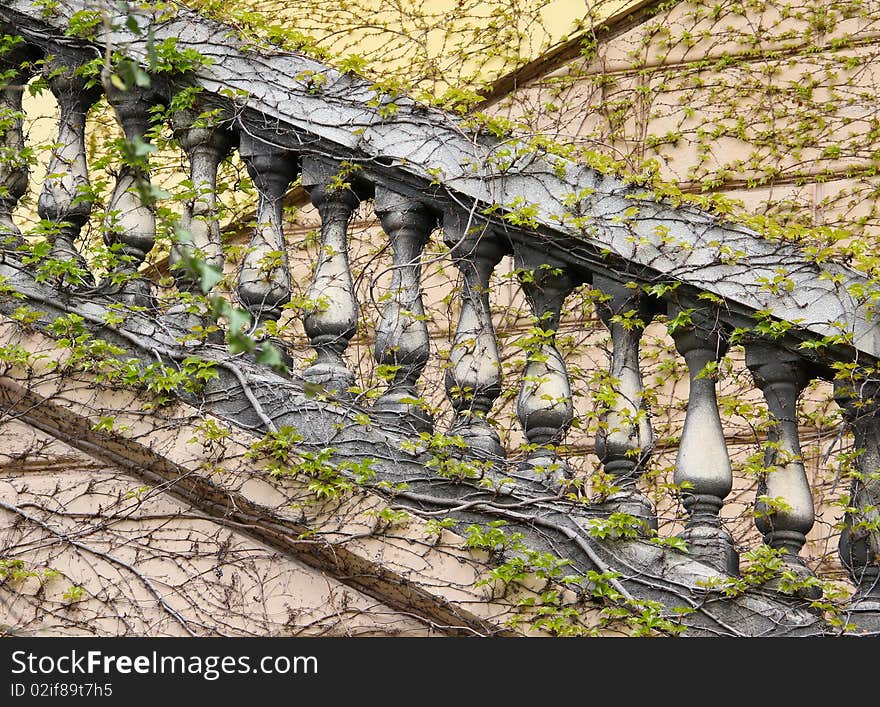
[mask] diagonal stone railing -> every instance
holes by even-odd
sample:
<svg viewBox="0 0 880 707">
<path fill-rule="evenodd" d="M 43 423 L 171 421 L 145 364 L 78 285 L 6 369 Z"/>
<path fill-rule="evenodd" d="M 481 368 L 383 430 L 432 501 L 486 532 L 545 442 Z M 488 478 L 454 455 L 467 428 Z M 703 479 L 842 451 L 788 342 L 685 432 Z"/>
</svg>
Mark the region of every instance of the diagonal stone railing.
<svg viewBox="0 0 880 707">
<path fill-rule="evenodd" d="M 444 208 L 461 207 L 479 222 L 484 208 L 522 203 L 535 206 L 538 229 L 523 232 L 502 221 L 491 221 L 510 238 L 534 242 L 536 235 L 559 249 L 573 265 L 615 267 L 648 280 L 677 280 L 724 298 L 737 314 L 766 309 L 780 320 L 800 322 L 798 328 L 822 336 L 851 332 L 855 349 L 876 358 L 880 353 L 880 333 L 870 320 L 871 304 L 858 301 L 866 278 L 855 271 L 832 263 L 821 266 L 808 260 L 796 247 L 763 239 L 754 232 L 686 206 L 673 207 L 638 196 L 645 190 L 560 157 L 542 157 L 527 149 L 521 160 L 510 161 L 524 147 L 514 139 L 503 141 L 468 134 L 453 117 L 404 97 L 383 95 L 369 82 L 292 52 L 251 52 L 233 30 L 181 8 L 142 15 L 141 23 L 151 26 L 157 42 L 174 37 L 180 49 L 192 48 L 214 62 L 186 78 L 218 99 L 238 130 L 287 149 L 361 164 L 369 180 Z M 45 37 L 49 31 L 61 47 L 82 44 L 64 35 L 67 16 L 98 5 L 85 1 L 60 3 L 55 19 L 43 20 L 41 10 L 30 2 L 5 2 L 0 17 L 24 36 Z M 147 38 L 125 28 L 124 15 L 111 20 L 113 31 L 99 39 L 144 61 Z M 761 277 L 773 278 L 781 267 L 795 285 L 781 292 L 767 290 Z M 590 192 L 577 206 L 589 222 L 582 229 L 572 225 L 571 198 Z M 669 229 L 666 246 L 657 232 L 658 225 Z M 95 58 L 95 45 L 81 51 L 84 59 Z M 392 102 L 398 109 L 387 118 L 382 114 Z"/>
</svg>

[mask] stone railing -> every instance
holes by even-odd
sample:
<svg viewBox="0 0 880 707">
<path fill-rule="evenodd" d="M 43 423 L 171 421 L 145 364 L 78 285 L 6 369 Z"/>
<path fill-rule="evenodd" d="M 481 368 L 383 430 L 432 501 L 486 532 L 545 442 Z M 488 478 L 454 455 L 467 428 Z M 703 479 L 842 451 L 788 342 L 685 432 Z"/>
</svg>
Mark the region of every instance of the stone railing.
<svg viewBox="0 0 880 707">
<path fill-rule="evenodd" d="M 125 257 L 111 288 L 98 288 L 74 242 L 90 216 L 85 141 L 85 114 L 102 93 L 101 86 L 75 71 L 111 46 L 146 62 L 148 42 L 176 38 L 178 49 L 194 48 L 212 61 L 185 75 L 154 75 L 148 87 L 108 88 L 107 98 L 130 142 L 146 140 L 149 110 L 186 86 L 200 86 L 199 107 L 173 114 L 174 135 L 186 155 L 198 197 L 188 204 L 182 223 L 193 239 L 173 247 L 172 266 L 197 254 L 212 266 L 223 267 L 223 253 L 215 211 L 217 166 L 235 147 L 259 192 L 255 229 L 237 276 L 237 299 L 259 326 L 277 320 L 292 295 L 282 227 L 282 199 L 297 177 L 321 216 L 321 248 L 308 296 L 327 305 L 310 310 L 302 324 L 317 357 L 308 368 L 285 377 L 293 388 L 315 383 L 342 403 L 355 378 L 343 356 L 357 328 L 358 306 L 348 259 L 347 228 L 354 210 L 370 200 L 393 249 L 393 281 L 374 340 L 376 362 L 397 367 L 396 375 L 370 410 L 396 430 L 430 431 L 435 422 L 415 401 L 430 349 L 420 285 L 420 256 L 430 233 L 439 226 L 464 287 L 444 385 L 456 416 L 449 433 L 461 435 L 473 456 L 500 463 L 507 455 L 487 418 L 504 386 L 490 308 L 489 277 L 503 256 L 512 254 L 518 270 L 534 274 L 521 284 L 533 313 L 549 333 L 525 369 L 516 408 L 522 430 L 535 450 L 520 469 L 553 488 L 571 472 L 555 451 L 573 421 L 574 408 L 566 364 L 552 339 L 569 293 L 585 282 L 604 294 L 597 312 L 610 331 L 613 353 L 610 372 L 617 393 L 595 440 L 596 453 L 617 489 L 590 517 L 622 510 L 657 528 L 653 505 L 636 487 L 653 447 L 651 423 L 643 408 L 639 354 L 641 333 L 656 314 L 680 320 L 672 335 L 690 373 L 689 399 L 674 472 L 689 516 L 684 534 L 692 560 L 727 575 L 737 575 L 740 558 L 718 516 L 734 483 L 713 378 L 699 374 L 724 355 L 734 329 L 745 346 L 746 362 L 772 416 L 766 474 L 757 495 L 776 500 L 773 510 L 756 505 L 757 528 L 797 578 L 812 576 L 799 554 L 816 517 L 798 438 L 795 408 L 800 394 L 815 377 L 831 381 L 862 454 L 839 550 L 855 587 L 851 620 L 877 631 L 880 606 L 877 515 L 880 426 L 875 416 L 877 379 L 869 375 L 880 352 L 880 330 L 872 319 L 871 280 L 840 265 L 814 263 L 793 245 L 771 241 L 688 206 L 671 206 L 620 180 L 552 155 L 537 156 L 517 143 L 471 134 L 452 118 L 400 96 L 384 95 L 367 82 L 293 53 L 252 51 L 228 29 L 182 10 L 172 15 L 133 14 L 138 30 L 124 17 L 106 17 L 93 40 L 71 38 L 64 31 L 73 12 L 93 10 L 91 2 L 63 2 L 49 13 L 30 1 L 0 3 L 0 20 L 8 32 L 24 39 L 2 58 L 8 82 L 0 97 L 8 118 L 1 153 L 13 156 L 22 149 L 21 110 L 23 87 L 42 72 L 61 109 L 60 129 L 37 206 L 41 219 L 57 225 L 48 236 L 55 259 L 72 265 L 63 295 L 31 280 L 10 246 L 2 274 L 26 296 L 91 312 L 93 323 L 114 301 L 144 307 L 123 339 L 155 354 L 148 332 L 161 342 L 160 326 L 150 328 L 151 286 L 140 267 L 155 244 L 155 215 L 141 188 L 151 176 L 136 160 L 118 171 L 104 238 Z M 27 165 L 7 158 L 0 167 L 0 227 L 17 243 L 14 211 L 27 186 Z M 198 292 L 199 284 L 190 270 L 172 269 L 181 292 Z M 788 323 L 776 338 L 760 334 L 759 320 Z M 163 323 L 185 328 L 198 320 L 180 310 Z M 275 419 L 261 411 L 249 426 L 266 431 Z M 194 123 L 197 114 L 214 108 L 220 118 Z M 842 379 L 839 363 L 859 363 Z M 815 599 L 815 588 L 808 586 L 797 599 Z M 782 276 L 786 286 L 767 287 Z"/>
</svg>

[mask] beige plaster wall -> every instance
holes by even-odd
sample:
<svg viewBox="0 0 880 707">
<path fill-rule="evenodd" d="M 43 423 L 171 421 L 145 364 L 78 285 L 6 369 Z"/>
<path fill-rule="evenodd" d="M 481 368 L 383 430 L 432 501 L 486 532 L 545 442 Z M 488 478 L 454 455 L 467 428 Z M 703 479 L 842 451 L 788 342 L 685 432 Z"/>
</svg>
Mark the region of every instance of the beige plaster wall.
<svg viewBox="0 0 880 707">
<path fill-rule="evenodd" d="M 0 456 L 0 499 L 29 517 L 0 508 L 0 635 L 183 636 L 187 635 L 266 636 L 320 635 L 329 636 L 395 635 L 420 636 L 435 634 L 425 623 L 392 608 L 257 540 L 235 523 L 226 523 L 112 466 L 104 465 L 33 427 L 7 418 L 0 426 L 3 450 Z"/>
<path fill-rule="evenodd" d="M 573 60 L 490 107 L 492 112 L 523 119 L 533 129 L 618 159 L 629 169 L 640 170 L 643 160 L 655 160 L 661 178 L 689 192 L 719 192 L 745 203 L 742 213 L 767 213 L 785 222 L 846 228 L 856 235 L 878 234 L 876 179 L 878 140 L 877 86 L 878 26 L 877 2 L 829 2 L 814 0 L 789 3 L 759 2 L 677 3 L 632 30 L 597 46 L 594 56 Z"/>
</svg>

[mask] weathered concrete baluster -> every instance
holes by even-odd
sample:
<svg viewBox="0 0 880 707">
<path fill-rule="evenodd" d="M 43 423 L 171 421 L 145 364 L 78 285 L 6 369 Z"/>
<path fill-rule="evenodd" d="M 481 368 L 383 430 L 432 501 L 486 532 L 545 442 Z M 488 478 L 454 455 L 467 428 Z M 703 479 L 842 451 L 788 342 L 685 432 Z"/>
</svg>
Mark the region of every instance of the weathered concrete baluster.
<svg viewBox="0 0 880 707">
<path fill-rule="evenodd" d="M 497 433 L 486 418 L 494 402 L 501 393 L 502 376 L 499 354 L 491 317 L 488 288 L 491 272 L 506 252 L 505 245 L 498 236 L 481 226 L 470 226 L 467 212 L 447 211 L 443 218 L 444 241 L 449 246 L 452 260 L 461 273 L 463 281 L 461 313 L 450 351 L 450 364 L 445 376 L 446 389 L 456 416 L 449 434 L 462 436 L 473 452 L 488 459 L 503 459 L 506 455 Z"/>
<path fill-rule="evenodd" d="M 686 414 L 675 465 L 674 481 L 681 490 L 682 502 L 689 515 L 685 530 L 679 537 L 687 541 L 690 555 L 730 575 L 738 574 L 739 560 L 731 535 L 722 528 L 719 516 L 724 500 L 732 489 L 732 471 L 717 402 L 715 378 L 706 367 L 724 357 L 728 342 L 714 319 L 693 313 L 691 317 L 692 325 L 679 327 L 672 334 L 677 351 L 684 357 L 689 371 L 690 385 Z M 676 305 L 669 305 L 669 317 L 674 317 L 682 310 Z"/>
<path fill-rule="evenodd" d="M 201 278 L 192 263 L 198 262 L 222 272 L 224 260 L 219 224 L 216 210 L 218 166 L 228 153 L 232 144 L 232 134 L 221 126 L 193 127 L 199 114 L 191 109 L 176 111 L 172 117 L 175 136 L 189 159 L 193 198 L 185 204 L 180 224 L 181 228 L 191 239 L 187 242 L 177 242 L 172 246 L 169 260 L 178 290 L 201 295 Z M 190 330 L 195 326 L 203 325 L 203 317 L 188 314 L 186 306 L 180 306 L 169 311 L 169 315 L 183 330 Z"/>
<path fill-rule="evenodd" d="M 809 382 L 810 376 L 804 361 L 798 356 L 772 344 L 757 342 L 746 346 L 746 364 L 766 400 L 771 419 L 764 461 L 766 472 L 759 481 L 755 506 L 756 526 L 763 535 L 766 545 L 784 552 L 784 564 L 799 578 L 807 580 L 815 575 L 804 563 L 799 554 L 814 523 L 814 505 L 801 454 L 796 410 L 798 397 Z M 801 596 L 813 598 L 822 594 L 818 587 L 806 587 L 796 593 Z M 771 582 L 771 586 L 779 586 L 778 578 Z"/>
<path fill-rule="evenodd" d="M 315 362 L 302 372 L 302 377 L 339 397 L 348 397 L 355 380 L 353 373 L 346 366 L 343 355 L 357 329 L 358 309 L 348 257 L 348 224 L 362 197 L 351 184 L 333 186 L 333 178 L 340 174 L 341 166 L 333 161 L 307 157 L 303 162 L 303 187 L 309 191 L 312 203 L 319 211 L 321 218 L 321 247 L 312 283 L 306 297 L 314 304 L 304 318 L 304 328 L 317 355 Z"/>
<path fill-rule="evenodd" d="M 534 329 L 540 332 L 533 349 L 529 350 L 521 388 L 517 403 L 517 415 L 529 444 L 536 446 L 523 464 L 523 469 L 529 469 L 542 476 L 548 485 L 555 488 L 572 475 L 570 467 L 551 447 L 560 443 L 573 419 L 574 411 L 571 387 L 564 361 L 556 346 L 556 332 L 559 326 L 562 307 L 565 299 L 577 283 L 564 263 L 554 261 L 544 252 L 516 243 L 514 247 L 515 266 L 520 275 L 520 282 L 535 319 Z"/>
<path fill-rule="evenodd" d="M 142 196 L 150 181 L 148 153 L 141 147 L 147 143 L 145 136 L 149 125 L 149 112 L 154 96 L 144 88 L 132 87 L 125 91 L 114 88 L 106 95 L 122 126 L 125 137 L 131 147 L 118 172 L 105 223 L 105 241 L 108 246 L 119 248 L 116 252 L 122 261 L 109 277 L 119 288 L 118 299 L 133 306 L 148 307 L 154 305 L 149 281 L 138 273 L 139 267 L 155 244 L 156 224 L 154 205 Z"/>
<path fill-rule="evenodd" d="M 243 133 L 240 138 L 239 152 L 259 193 L 256 217 L 256 226 L 238 274 L 237 294 L 240 301 L 253 317 L 253 329 L 260 327 L 267 321 L 275 321 L 282 315 L 284 305 L 291 300 L 291 279 L 283 230 L 283 200 L 299 169 L 298 159 L 293 153 L 265 142 L 247 133 Z"/>
<path fill-rule="evenodd" d="M 862 380 L 855 383 L 848 381 L 835 382 L 835 399 L 841 407 L 854 435 L 853 445 L 855 450 L 861 450 L 855 461 L 857 474 L 852 480 L 849 509 L 844 518 L 845 525 L 839 541 L 840 558 L 857 589 L 850 600 L 846 619 L 858 627 L 858 631 L 880 632 L 880 382 Z"/>
<path fill-rule="evenodd" d="M 21 42 L 9 48 L 0 58 L 0 248 L 12 249 L 21 244 L 20 231 L 13 219 L 13 212 L 18 202 L 27 191 L 29 171 L 22 125 L 24 115 L 22 106 L 23 90 L 33 72 L 27 63 L 32 54 Z"/>
<path fill-rule="evenodd" d="M 60 114 L 58 138 L 49 160 L 46 179 L 38 201 L 38 212 L 41 218 L 57 225 L 57 232 L 48 236 L 52 241 L 51 257 L 65 269 L 59 275 L 70 284 L 93 284 L 93 278 L 74 243 L 89 218 L 93 203 L 90 188 L 86 156 L 85 132 L 87 111 L 101 96 L 100 85 L 87 87 L 87 80 L 75 74 L 75 61 L 62 55 L 54 55 L 44 64 L 43 73 L 59 106 Z"/>
<path fill-rule="evenodd" d="M 613 512 L 624 512 L 641 519 L 651 528 L 657 528 L 656 516 L 650 501 L 635 487 L 653 450 L 653 434 L 643 399 L 643 385 L 639 361 L 639 347 L 642 334 L 652 316 L 646 297 L 637 289 L 628 288 L 621 282 L 596 273 L 593 277 L 593 286 L 608 298 L 597 304 L 598 315 L 610 330 L 613 350 L 610 371 L 610 381 L 613 391 L 612 400 L 607 411 L 603 414 L 596 440 L 596 453 L 617 490 L 609 495 L 603 506 Z"/>
<path fill-rule="evenodd" d="M 417 431 L 430 431 L 433 427 L 433 418 L 424 405 L 412 402 L 421 398 L 416 383 L 429 359 L 430 343 L 428 328 L 425 322 L 420 279 L 422 250 L 437 222 L 437 217 L 423 204 L 377 186 L 375 196 L 375 210 L 391 242 L 393 253 L 393 271 L 389 294 L 376 335 L 375 358 L 379 364 L 397 367 L 388 389 L 374 404 L 374 410 L 382 414 L 391 414 L 397 422 L 410 425 Z"/>
</svg>

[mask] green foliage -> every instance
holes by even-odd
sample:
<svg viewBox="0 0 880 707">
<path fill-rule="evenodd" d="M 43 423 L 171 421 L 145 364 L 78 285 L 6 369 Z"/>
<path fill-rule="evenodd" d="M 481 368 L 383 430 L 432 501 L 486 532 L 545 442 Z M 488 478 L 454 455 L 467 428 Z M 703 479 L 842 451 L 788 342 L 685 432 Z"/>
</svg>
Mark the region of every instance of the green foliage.
<svg viewBox="0 0 880 707">
<path fill-rule="evenodd" d="M 556 636 L 600 636 L 603 629 L 622 623 L 626 625 L 632 636 L 678 635 L 687 630 L 681 619 L 693 610 L 686 607 L 670 611 L 657 602 L 633 598 L 622 593 L 616 580 L 621 577 L 620 573 L 589 570 L 582 575 L 567 573 L 573 562 L 547 552 L 537 551 L 526 546 L 521 533 L 505 531 L 506 521 L 496 520 L 484 525 L 470 524 L 466 529 L 466 546 L 488 551 L 497 562 L 484 577 L 477 581 L 477 586 L 500 586 L 506 592 L 518 587 L 528 589 L 518 601 L 519 612 L 508 622 L 513 626 L 527 622 L 530 629 Z M 593 600 L 594 604 L 581 604 L 563 599 L 566 591 L 575 591 Z"/>
<path fill-rule="evenodd" d="M 604 173 L 615 172 L 646 202 L 700 206 L 723 218 L 742 222 L 777 244 L 798 244 L 824 279 L 872 309 L 879 298 L 875 281 L 845 285 L 841 275 L 825 268 L 836 261 L 877 276 L 874 196 L 879 128 L 866 118 L 866 144 L 857 145 L 841 117 L 875 101 L 850 78 L 864 63 L 851 49 L 855 39 L 833 34 L 848 12 L 836 6 L 807 12 L 785 7 L 779 22 L 765 12 L 765 3 L 689 5 L 672 27 L 664 8 L 624 41 L 632 41 L 627 87 L 614 72 L 577 71 L 548 80 L 535 107 L 524 105 L 516 121 L 481 111 L 485 75 L 452 75 L 426 53 L 405 64 L 402 77 L 387 60 L 392 40 L 388 12 L 415 13 L 415 8 L 382 7 L 366 20 L 345 3 L 325 2 L 312 15 L 335 19 L 324 30 L 310 14 L 294 27 L 272 10 L 237 2 L 191 2 L 209 15 L 232 21 L 244 36 L 331 61 L 343 72 L 367 74 L 372 86 L 372 104 L 383 121 L 399 117 L 403 95 L 417 87 L 422 99 L 462 116 L 461 129 L 497 143 L 490 165 L 502 172 L 541 156 L 549 163 L 547 178 L 566 179 L 566 157 Z M 67 356 L 59 369 L 93 371 L 100 382 L 117 382 L 154 392 L 154 405 L 168 404 L 178 393 L 198 394 L 217 374 L 212 365 L 194 356 L 173 364 L 127 361 L 120 345 L 98 338 L 82 319 L 70 314 L 49 324 Z M 281 351 L 267 338 L 293 336 L 275 322 L 254 323 L 250 314 L 216 291 L 224 281 L 223 273 L 185 249 L 182 268 L 199 284 L 200 296 L 175 299 L 210 318 L 191 340 L 223 328 L 232 355 L 247 354 L 284 373 Z M 336 498 L 374 477 L 369 465 L 339 461 L 336 449 L 304 450 L 294 430 L 285 428 L 256 449 L 270 474 L 302 476 L 317 499 Z M 479 8 L 468 1 L 456 4 L 455 12 L 487 15 L 489 32 L 468 24 L 468 40 L 449 53 L 453 68 L 481 54 L 497 62 L 499 72 L 523 63 L 524 19 L 540 6 L 487 2 Z M 121 48 L 111 53 L 109 80 L 119 91 L 150 87 L 156 75 L 179 76 L 210 64 L 210 59 L 172 39 L 160 41 L 130 13 L 124 26 L 145 38 L 146 61 L 135 61 Z M 468 526 L 468 545 L 507 558 L 487 580 L 505 585 L 538 579 L 556 580 L 565 561 L 530 553 L 515 535 L 492 526 Z M 488 464 L 467 460 L 463 437 L 424 433 L 401 447 L 423 458 L 440 478 L 500 487 Z M 610 574 L 586 573 L 590 596 L 613 603 L 603 618 L 627 621 L 636 632 L 675 634 L 679 630 L 657 605 L 625 603 Z M 603 427 L 602 414 L 620 405 L 619 380 L 571 365 L 575 401 L 594 404 L 572 425 L 578 434 L 591 437 Z M 81 287 L 86 275 L 77 263 L 53 257 L 49 244 L 60 225 L 42 221 L 27 234 L 37 240 L 20 253 L 40 282 Z M 550 345 L 574 351 L 588 339 L 590 326 L 570 337 L 568 345 L 537 316 L 525 332 L 508 336 L 506 352 L 519 347 L 531 361 L 546 361 Z M 616 514 L 590 522 L 589 533 L 604 540 L 644 540 L 687 551 L 680 538 L 660 538 L 633 516 Z M 578 614 L 555 587 L 545 590 L 531 606 L 541 613 L 533 625 L 557 635 L 578 635 Z M 162 211 L 164 202 L 196 198 L 193 184 L 172 195 L 143 180 L 136 187 L 145 202 L 158 209 L 160 234 L 180 245 L 191 244 L 191 236 Z M 635 227 L 648 210 L 640 202 L 618 210 L 616 227 L 628 229 L 634 249 L 650 241 L 667 251 L 683 247 L 669 227 L 659 224 L 640 236 Z M 148 139 L 121 140 L 112 146 L 113 160 L 147 173 L 156 157 L 162 129 L 157 117 Z M 559 220 L 590 238 L 596 228 L 593 190 L 567 194 Z M 734 331 L 733 346 L 755 337 L 784 340 L 801 322 L 781 321 L 770 309 L 757 311 L 754 324 Z M 539 225 L 538 205 L 521 197 L 486 211 L 502 225 L 531 230 Z M 740 395 L 730 394 L 718 398 L 726 422 L 736 417 L 763 434 L 767 411 Z M 799 195 L 787 202 L 776 195 L 843 175 L 856 183 L 805 207 Z M 785 268 L 756 276 L 759 294 L 771 298 L 795 294 L 795 282 Z M 824 69 L 781 79 L 784 58 L 764 49 L 781 44 L 788 56 L 821 56 Z M 334 36 L 355 36 L 367 22 L 386 41 L 382 50 L 352 52 L 335 44 Z M 766 213 L 747 216 L 741 203 L 719 192 L 744 187 L 767 189 Z M 777 558 L 757 552 L 742 579 L 744 592 L 780 570 Z M 853 332 L 842 332 L 801 342 L 803 352 L 822 357 L 853 343 Z M 648 384 L 645 400 L 682 374 L 681 363 L 650 361 L 650 345 L 641 351 L 658 378 Z M 71 16 L 66 32 L 78 38 L 96 38 L 106 19 L 97 10 Z M 614 477 L 577 458 L 578 471 L 590 476 L 594 497 L 604 498 L 619 490 Z M 748 268 L 748 252 L 721 241 L 706 244 L 716 264 Z M 333 72 L 309 71 L 291 78 L 309 93 L 319 96 L 333 87 Z M 768 446 L 737 469 L 761 478 L 786 461 L 780 452 L 769 467 L 762 458 Z M 116 283 L 119 251 L 94 249 L 88 257 Z M 328 297 L 312 300 L 295 291 L 288 307 L 297 316 L 329 308 Z M 875 533 L 877 520 L 846 498 L 841 510 L 855 512 L 854 530 Z M 33 364 L 26 349 L 12 343 L 0 350 L 4 364 L 27 367 Z M 649 297 L 667 299 L 677 295 L 678 281 L 639 283 Z M 636 309 L 614 314 L 612 322 L 631 332 L 646 328 Z M 769 516 L 789 508 L 787 499 L 759 496 L 756 514 Z M 346 163 L 331 183 L 331 191 L 350 188 L 360 166 Z M 732 41 L 719 52 L 680 51 L 703 47 L 721 26 Z M 404 41 L 432 43 L 430 18 L 422 17 Z M 591 130 L 572 139 L 569 133 L 574 109 L 591 116 Z M 172 98 L 172 110 L 197 107 L 199 91 L 190 87 Z M 229 430 L 205 424 L 197 438 L 204 444 L 222 443 Z M 668 334 L 693 325 L 693 308 L 666 319 Z M 813 581 L 783 572 L 778 578 L 783 591 L 797 592 Z M 606 46 L 592 37 L 583 43 L 586 59 L 604 62 Z M 535 133 L 533 124 L 552 115 L 563 128 L 558 136 Z M 865 152 L 861 171 L 840 171 L 830 163 Z M 38 323 L 43 313 L 21 307 L 11 317 L 26 328 Z M 400 512 L 385 508 L 376 518 L 386 528 L 406 520 Z M 394 381 L 401 367 L 380 365 L 372 371 L 378 381 Z M 6 167 L 32 163 L 35 156 L 26 150 L 2 159 Z M 675 441 L 669 422 L 661 419 L 656 406 L 654 424 L 660 438 Z M 77 71 L 98 81 L 105 61 L 100 57 Z M 655 463 L 640 482 L 662 488 L 662 469 Z M 712 361 L 696 377 L 718 379 L 726 364 Z M 104 317 L 111 328 L 125 323 L 126 311 L 112 308 Z M 517 272 L 521 283 L 541 287 L 544 273 Z M 588 97 L 575 107 L 566 98 L 575 81 Z M 711 120 L 696 114 L 707 91 L 714 102 Z M 44 19 L 57 16 L 56 0 L 38 0 Z M 727 158 L 727 144 L 747 145 L 748 158 Z M 205 111 L 197 125 L 210 127 L 223 118 L 219 112 Z M 434 538 L 453 521 L 429 521 L 426 532 Z M 620 416 L 630 425 L 649 413 L 634 407 Z M 682 165 L 675 151 L 680 146 L 696 154 L 695 163 Z M 368 430 L 376 423 L 363 412 L 347 420 Z M 274 251 L 261 263 L 267 270 L 281 265 L 281 251 Z M 15 125 L 20 115 L 0 114 L 0 133 Z M 583 296 L 581 323 L 594 312 L 595 301 Z M 103 416 L 94 429 L 111 433 L 115 418 Z M 441 167 L 430 167 L 426 175 L 439 185 L 445 177 Z M 850 361 L 833 365 L 840 380 L 851 374 Z M 808 175 L 802 165 L 828 163 L 826 172 Z M 705 291 L 698 298 L 723 307 L 724 299 Z M 474 389 L 453 389 L 456 400 L 471 400 Z M 515 324 L 518 312 L 498 312 L 494 313 Z M 655 131 L 651 121 L 660 114 L 667 125 Z M 872 215 L 859 218 L 854 204 L 864 205 Z M 741 20 L 762 17 L 744 33 Z M 459 24 L 448 22 L 447 37 L 460 32 Z M 829 56 L 816 37 L 828 35 Z M 825 217 L 844 228 L 814 224 Z M 846 479 L 860 475 L 848 461 Z M 789 106 L 790 117 L 775 112 L 779 105 Z M 538 386 L 540 377 L 529 377 L 523 383 Z M 851 99 L 835 95 L 842 84 Z M 4 296 L 18 296 L 11 287 L 3 287 Z M 254 188 L 245 179 L 235 187 Z"/>
<path fill-rule="evenodd" d="M 31 578 L 36 579 L 42 584 L 46 581 L 59 576 L 58 571 L 48 567 L 44 568 L 29 566 L 24 560 L 16 558 L 0 558 L 0 584 L 14 589 L 22 584 L 27 580 Z"/>
<path fill-rule="evenodd" d="M 35 7 L 39 8 L 40 12 L 41 18 L 45 20 L 49 20 L 57 16 L 59 7 L 59 0 L 35 0 Z"/>
<path fill-rule="evenodd" d="M 153 393 L 152 406 L 159 407 L 169 404 L 180 394 L 199 395 L 209 381 L 219 377 L 215 363 L 194 355 L 188 356 L 175 365 L 158 362 L 144 364 L 136 358 L 123 358 L 126 349 L 99 338 L 94 338 L 87 327 L 85 319 L 74 312 L 55 318 L 48 326 L 48 330 L 57 338 L 57 347 L 67 349 L 69 355 L 62 361 L 58 360 L 50 362 L 50 366 L 60 370 L 80 370 L 94 373 L 98 381 L 104 383 L 109 382 L 142 389 Z"/>
<path fill-rule="evenodd" d="M 464 454 L 468 448 L 468 444 L 461 435 L 448 435 L 441 433 L 420 432 L 416 438 L 402 440 L 399 447 L 403 450 L 415 454 L 428 454 L 424 466 L 434 470 L 436 474 L 444 478 L 459 482 L 469 479 L 482 479 L 487 472 L 492 468 L 491 462 L 465 458 Z"/>
<path fill-rule="evenodd" d="M 178 48 L 179 40 L 175 37 L 168 37 L 160 41 L 147 41 L 147 66 L 150 73 L 154 75 L 167 74 L 174 74 L 178 75 L 194 72 L 213 63 L 213 58 L 203 54 L 197 50 L 190 47 Z"/>
<path fill-rule="evenodd" d="M 34 276 L 38 282 L 49 282 L 54 284 L 80 286 L 88 281 L 89 275 L 85 269 L 78 263 L 71 259 L 52 257 L 51 252 L 51 241 L 46 239 L 21 247 L 21 260 L 24 265 L 35 265 Z M 32 233 L 36 236 L 55 236 L 59 232 L 60 224 L 41 220 Z"/>
<path fill-rule="evenodd" d="M 575 583 L 580 582 L 581 578 L 575 575 L 565 575 L 564 570 L 572 565 L 571 560 L 561 559 L 550 553 L 537 551 L 524 547 L 516 547 L 525 554 L 512 557 L 505 562 L 493 568 L 490 572 L 489 577 L 478 581 L 477 586 L 488 584 L 496 580 L 506 584 L 523 581 L 530 576 L 547 582 L 548 586 L 554 580 L 558 579 L 568 583 Z"/>
<path fill-rule="evenodd" d="M 686 308 L 678 311 L 675 316 L 669 319 L 667 323 L 667 329 L 670 334 L 674 334 L 678 329 L 691 327 L 693 323 L 691 316 L 696 309 L 694 308 Z"/>
<path fill-rule="evenodd" d="M 96 37 L 98 29 L 102 27 L 105 19 L 99 10 L 81 10 L 72 14 L 68 20 L 67 27 L 67 34 L 71 36 L 87 39 L 91 39 Z"/>
<path fill-rule="evenodd" d="M 205 447 L 212 447 L 221 443 L 232 435 L 231 430 L 227 427 L 210 418 L 207 418 L 194 425 L 198 435 L 191 437 L 188 441 L 189 444 L 200 443 Z"/>
<path fill-rule="evenodd" d="M 252 446 L 247 454 L 249 459 L 262 461 L 262 468 L 274 476 L 303 477 L 306 481 L 308 490 L 318 499 L 336 499 L 354 488 L 355 484 L 364 485 L 375 477 L 374 465 L 375 459 L 369 457 L 359 460 L 337 460 L 338 450 L 329 446 L 315 452 L 301 450 L 302 436 L 293 427 L 285 426 L 274 432 L 270 432 Z"/>
<path fill-rule="evenodd" d="M 745 565 L 738 577 L 717 577 L 696 583 L 708 591 L 718 593 L 727 598 L 733 598 L 741 596 L 750 590 L 774 582 L 779 591 L 792 595 L 802 595 L 818 588 L 822 598 L 810 601 L 810 608 L 823 616 L 830 626 L 838 628 L 843 631 L 851 630 L 854 626 L 846 622 L 844 613 L 848 593 L 830 581 L 823 581 L 816 577 L 802 571 L 796 571 L 786 564 L 786 552 L 782 549 L 774 549 L 767 545 L 762 544 L 743 554 L 742 561 Z"/>
<path fill-rule="evenodd" d="M 587 525 L 587 531 L 592 537 L 604 540 L 635 539 L 648 533 L 650 529 L 644 520 L 633 515 L 621 512 L 610 513 L 607 518 L 595 518 L 590 520 Z"/>
<path fill-rule="evenodd" d="M 83 587 L 77 585 L 73 585 L 66 589 L 62 596 L 62 600 L 67 606 L 83 600 L 86 598 L 86 593 Z"/>
<path fill-rule="evenodd" d="M 386 532 L 397 527 L 405 527 L 412 519 L 410 513 L 401 509 L 393 509 L 387 506 L 380 509 L 371 509 L 366 512 L 366 515 L 374 517 L 377 522 L 376 530 L 379 532 Z"/>
<path fill-rule="evenodd" d="M 444 529 L 453 529 L 456 525 L 456 521 L 451 518 L 440 519 L 432 518 L 426 521 L 424 526 L 426 536 L 431 537 L 435 537 L 439 539 Z"/>
<path fill-rule="evenodd" d="M 501 555 L 508 549 L 520 550 L 524 548 L 522 542 L 523 534 L 519 532 L 508 534 L 503 529 L 508 523 L 502 519 L 488 522 L 485 526 L 473 524 L 466 527 L 466 546 L 472 548 L 483 549 L 495 555 Z"/>
<path fill-rule="evenodd" d="M 677 537 L 659 537 L 656 530 L 650 527 L 643 519 L 624 512 L 614 512 L 603 518 L 593 518 L 587 523 L 586 530 L 591 537 L 602 540 L 633 540 L 645 538 L 655 545 L 666 547 L 685 553 L 689 552 L 687 542 Z"/>
</svg>

